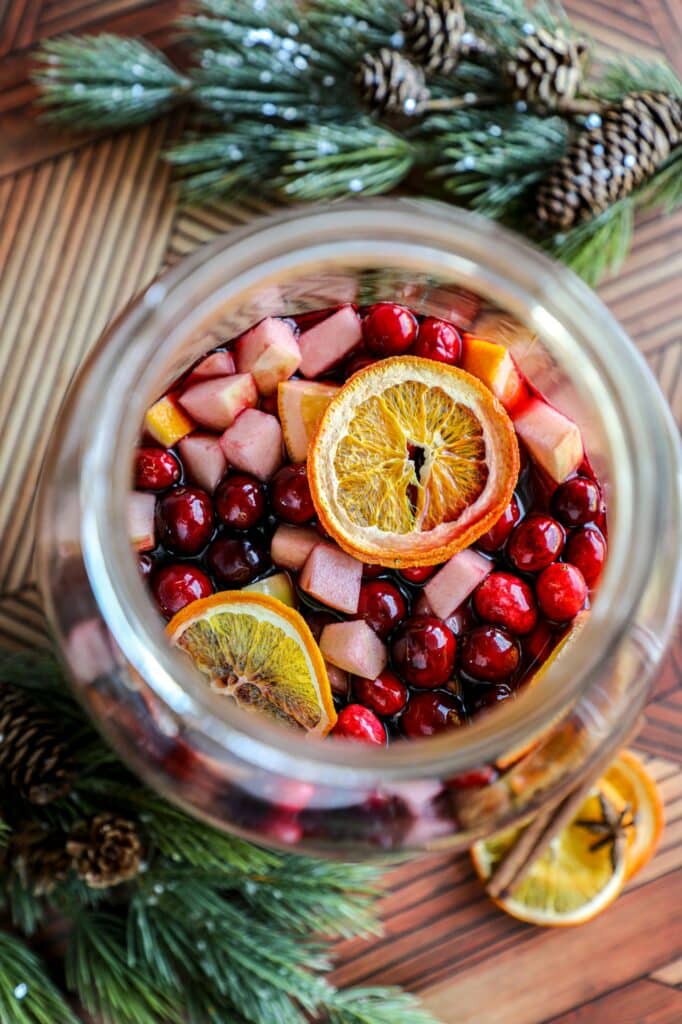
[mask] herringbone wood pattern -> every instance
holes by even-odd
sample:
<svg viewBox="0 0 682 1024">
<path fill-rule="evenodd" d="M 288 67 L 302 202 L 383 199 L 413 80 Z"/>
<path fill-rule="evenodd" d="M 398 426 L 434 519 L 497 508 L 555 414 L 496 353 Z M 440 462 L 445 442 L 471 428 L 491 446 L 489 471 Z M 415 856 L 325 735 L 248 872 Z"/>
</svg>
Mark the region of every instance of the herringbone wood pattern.
<svg viewBox="0 0 682 1024">
<path fill-rule="evenodd" d="M 31 567 L 33 497 L 44 446 L 67 382 L 108 321 L 165 262 L 173 262 L 208 238 L 264 211 L 258 202 L 179 211 L 159 153 L 174 125 L 166 122 L 104 139 L 79 138 L 38 125 L 30 105 L 36 93 L 29 80 L 31 46 L 41 37 L 75 31 L 117 31 L 143 35 L 164 46 L 173 46 L 172 22 L 183 0 L 0 0 L 0 463 L 0 644 L 21 647 L 46 645 L 45 627 Z M 385 936 L 371 943 L 350 942 L 339 946 L 338 983 L 401 983 L 419 991 L 444 1024 L 674 1024 L 682 1021 L 682 935 L 678 920 L 682 886 L 682 691 L 682 644 L 678 643 L 661 671 L 644 728 L 636 743 L 660 782 L 669 821 L 658 855 L 611 910 L 583 929 L 547 933 L 508 919 L 485 899 L 466 858 L 434 858 L 394 870 L 386 876 Z M 682 422 L 682 212 L 671 218 L 650 215 L 639 224 L 634 251 L 618 278 L 603 285 L 600 292 L 646 356 L 678 418 Z M 682 73 L 682 5 L 679 0 L 568 0 L 569 15 L 595 37 L 603 54 L 666 55 Z"/>
</svg>

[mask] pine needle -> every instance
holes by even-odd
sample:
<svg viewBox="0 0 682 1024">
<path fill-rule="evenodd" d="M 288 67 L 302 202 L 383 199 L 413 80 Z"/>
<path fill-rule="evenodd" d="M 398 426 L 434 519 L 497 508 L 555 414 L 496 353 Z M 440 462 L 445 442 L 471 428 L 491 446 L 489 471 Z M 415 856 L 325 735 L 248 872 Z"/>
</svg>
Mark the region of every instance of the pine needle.
<svg viewBox="0 0 682 1024">
<path fill-rule="evenodd" d="M 329 1024 L 438 1024 L 434 1017 L 423 1009 L 414 997 L 396 988 L 368 988 L 350 989 L 338 992 L 327 1006 Z"/>
<path fill-rule="evenodd" d="M 682 205 L 682 146 L 679 146 L 661 167 L 653 178 L 638 190 L 637 199 L 637 206 L 645 209 L 656 207 L 661 207 L 666 214 L 670 214 Z"/>
<path fill-rule="evenodd" d="M 80 1024 L 59 991 L 50 979 L 44 964 L 20 939 L 0 931 L 0 1020 L 5 1024 Z"/>
<path fill-rule="evenodd" d="M 570 33 L 570 25 L 559 3 L 541 2 L 528 4 L 523 0 L 465 0 L 465 12 L 467 24 L 471 29 L 503 50 L 512 51 L 527 33 L 541 27 L 554 31 L 560 28 Z"/>
<path fill-rule="evenodd" d="M 595 86 L 595 93 L 605 99 L 618 102 L 627 92 L 648 91 L 661 91 L 682 97 L 682 82 L 671 66 L 663 59 L 658 59 L 654 62 L 634 57 L 621 57 L 616 61 L 606 64 L 602 74 Z"/>
<path fill-rule="evenodd" d="M 551 254 L 565 263 L 592 286 L 608 272 L 612 274 L 618 270 L 627 256 L 630 247 L 633 229 L 635 204 L 634 199 L 630 196 L 609 207 L 599 216 L 576 227 L 564 235 L 557 235 L 546 245 Z"/>
</svg>

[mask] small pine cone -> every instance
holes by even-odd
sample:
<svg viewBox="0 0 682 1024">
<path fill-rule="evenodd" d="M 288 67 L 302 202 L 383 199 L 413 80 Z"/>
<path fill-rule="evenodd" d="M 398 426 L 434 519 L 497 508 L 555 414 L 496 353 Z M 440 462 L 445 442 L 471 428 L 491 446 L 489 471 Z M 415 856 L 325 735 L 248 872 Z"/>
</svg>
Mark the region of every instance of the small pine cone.
<svg viewBox="0 0 682 1024">
<path fill-rule="evenodd" d="M 66 848 L 75 869 L 81 879 L 90 887 L 95 889 L 112 887 L 135 877 L 139 872 L 143 855 L 143 845 L 135 824 L 113 814 L 104 813 L 76 826 L 67 841 Z"/>
<path fill-rule="evenodd" d="M 414 0 L 413 6 L 403 13 L 401 23 L 406 45 L 415 61 L 421 65 L 427 75 L 450 75 L 455 69 L 462 58 L 475 59 L 493 54 L 494 49 L 467 29 L 464 10 L 461 0 Z"/>
<path fill-rule="evenodd" d="M 61 833 L 56 833 L 36 822 L 30 822 L 14 833 L 8 854 L 9 860 L 24 886 L 36 895 L 42 895 L 50 893 L 58 883 L 66 878 L 71 866 L 71 858 L 67 852 L 64 837 Z"/>
<path fill-rule="evenodd" d="M 53 718 L 44 707 L 35 702 L 24 692 L 11 686 L 5 686 L 0 692 L 0 786 L 11 795 L 15 794 L 36 804 L 45 804 L 64 795 L 70 789 L 74 771 L 68 747 Z"/>
<path fill-rule="evenodd" d="M 581 84 L 587 48 L 583 41 L 569 39 L 560 31 L 552 33 L 545 29 L 540 30 L 526 37 L 506 63 L 504 71 L 515 98 L 524 101 L 530 106 L 548 110 L 561 108 L 575 98 Z"/>
<path fill-rule="evenodd" d="M 590 219 L 627 195 L 650 176 L 667 158 L 672 149 L 682 141 L 682 100 L 666 93 L 642 92 L 628 95 L 621 103 L 608 107 L 601 116 L 591 115 L 593 123 L 576 137 L 560 161 L 555 164 L 541 184 L 537 193 L 536 216 L 540 223 L 554 230 L 567 230 L 578 222 Z"/>
<path fill-rule="evenodd" d="M 375 113 L 380 115 L 397 116 L 403 115 L 412 116 L 422 113 L 430 97 L 430 91 L 425 83 L 423 70 L 399 52 L 383 47 L 376 53 L 367 52 L 361 59 L 356 70 L 356 84 L 362 101 Z"/>
</svg>

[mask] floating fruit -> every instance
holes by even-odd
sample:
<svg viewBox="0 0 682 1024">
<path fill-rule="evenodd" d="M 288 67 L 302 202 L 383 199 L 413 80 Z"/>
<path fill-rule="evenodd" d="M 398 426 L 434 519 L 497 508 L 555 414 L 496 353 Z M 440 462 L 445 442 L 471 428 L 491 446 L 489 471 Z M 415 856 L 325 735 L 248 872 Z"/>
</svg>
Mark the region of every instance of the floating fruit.
<svg viewBox="0 0 682 1024">
<path fill-rule="evenodd" d="M 318 377 L 339 362 L 355 348 L 362 341 L 362 324 L 358 314 L 352 305 L 345 305 L 328 317 L 302 333 L 299 338 L 299 344 L 302 357 L 300 372 L 307 378 Z"/>
<path fill-rule="evenodd" d="M 454 367 L 409 356 L 386 359 L 358 372 L 341 390 L 325 411 L 309 452 L 308 467 L 311 490 L 320 522 L 345 551 L 363 560 L 398 567 L 442 562 L 475 541 L 497 521 L 511 499 L 519 470 L 519 451 L 512 423 L 496 399 L 476 378 Z"/>
<path fill-rule="evenodd" d="M 172 619 L 166 628 L 171 643 L 183 649 L 202 673 L 209 677 L 211 686 L 216 692 L 233 697 L 241 707 L 260 711 L 282 723 L 299 727 L 316 736 L 325 736 L 336 722 L 330 686 L 323 659 L 307 624 L 300 614 L 272 597 L 261 594 L 228 591 L 218 593 L 187 606 Z"/>
<path fill-rule="evenodd" d="M 279 383 L 288 379 L 299 367 L 302 356 L 293 328 L 289 322 L 271 317 L 267 317 L 237 340 L 235 348 L 236 366 L 239 373 L 251 373 L 261 394 L 268 395 L 275 393 Z"/>
<path fill-rule="evenodd" d="M 213 493 L 227 470 L 227 461 L 221 448 L 219 436 L 204 432 L 197 431 L 179 441 L 178 449 L 189 478 L 210 493 Z"/>
<path fill-rule="evenodd" d="M 301 380 L 291 380 L 279 384 L 277 395 L 277 409 L 282 428 L 285 443 L 289 457 L 295 462 L 304 462 L 307 456 L 308 447 L 323 414 L 329 403 L 339 390 L 338 386 L 321 382 Z"/>
<path fill-rule="evenodd" d="M 556 483 L 561 483 L 580 467 L 584 457 L 582 436 L 577 424 L 542 399 L 532 398 L 514 418 L 514 426 L 517 433 L 535 460 Z"/>
<path fill-rule="evenodd" d="M 522 393 L 523 388 L 522 379 L 511 356 L 506 347 L 483 338 L 465 334 L 463 340 L 461 364 L 464 369 L 482 381 L 506 408 L 512 408 Z"/>
<path fill-rule="evenodd" d="M 144 422 L 145 429 L 157 442 L 165 447 L 171 447 L 194 429 L 195 422 L 179 408 L 172 396 L 166 395 L 153 404 L 147 411 Z"/>
<path fill-rule="evenodd" d="M 255 406 L 258 400 L 258 392 L 254 378 L 249 372 L 223 377 L 204 380 L 192 385 L 184 391 L 179 400 L 183 408 L 200 424 L 217 431 L 222 431 L 229 427 L 245 409 Z"/>
<path fill-rule="evenodd" d="M 252 475 L 263 481 L 268 480 L 282 464 L 282 432 L 278 419 L 274 416 L 256 409 L 246 409 L 221 436 L 220 443 L 227 460 L 234 467 Z"/>
</svg>

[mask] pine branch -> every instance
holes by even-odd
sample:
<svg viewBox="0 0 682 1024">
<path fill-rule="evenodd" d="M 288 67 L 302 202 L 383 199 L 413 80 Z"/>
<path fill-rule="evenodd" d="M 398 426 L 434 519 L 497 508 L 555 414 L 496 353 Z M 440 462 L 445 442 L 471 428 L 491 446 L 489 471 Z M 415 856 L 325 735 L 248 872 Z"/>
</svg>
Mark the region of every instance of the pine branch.
<svg viewBox="0 0 682 1024">
<path fill-rule="evenodd" d="M 35 894 L 30 888 L 25 886 L 22 881 L 14 871 L 9 871 L 4 879 L 4 895 L 12 924 L 27 937 L 33 935 L 44 919 L 46 911 L 46 903 L 45 899 Z"/>
<path fill-rule="evenodd" d="M 528 32 L 543 27 L 555 32 L 559 27 L 568 33 L 572 29 L 559 3 L 545 2 L 527 4 L 524 0 L 465 0 L 465 12 L 467 24 L 472 30 L 504 51 L 508 52 L 514 49 Z"/>
<path fill-rule="evenodd" d="M 650 91 L 661 91 L 682 97 L 682 81 L 670 65 L 663 58 L 652 62 L 634 57 L 626 57 L 607 64 L 595 86 L 595 93 L 606 100 L 619 101 L 627 92 Z"/>
<path fill-rule="evenodd" d="M 329 1024 L 439 1024 L 431 1015 L 420 1007 L 418 1001 L 412 996 L 396 988 L 356 988 L 337 992 L 327 1006 Z"/>
<path fill-rule="evenodd" d="M 0 1020 L 6 1024 L 79 1024 L 79 1021 L 49 977 L 43 963 L 21 940 L 0 930 Z"/>
<path fill-rule="evenodd" d="M 610 207 L 592 220 L 579 225 L 565 234 L 556 236 L 545 245 L 553 255 L 565 263 L 591 285 L 595 284 L 606 272 L 615 273 L 623 263 L 629 251 L 633 228 L 635 203 L 631 195 Z"/>
<path fill-rule="evenodd" d="M 254 182 L 259 182 L 263 190 L 267 190 L 269 181 L 275 169 L 274 158 L 267 146 L 269 136 L 265 126 L 254 123 L 248 131 L 249 125 L 237 125 L 232 131 L 219 133 L 203 138 L 189 137 L 166 152 L 165 157 L 176 169 L 176 176 L 179 181 L 183 198 L 188 202 L 203 202 L 212 197 L 233 197 L 253 187 Z"/>
<path fill-rule="evenodd" d="M 662 166 L 653 178 L 640 189 L 637 198 L 637 206 L 646 209 L 660 206 L 667 215 L 682 205 L 682 146 L 676 149 Z"/>
<path fill-rule="evenodd" d="M 118 128 L 145 123 L 174 106 L 189 90 L 191 82 L 174 68 L 160 51 L 139 40 L 107 34 L 96 36 L 68 36 L 45 41 L 37 52 L 38 68 L 33 77 L 43 91 L 39 102 L 48 110 L 51 121 L 87 129 Z"/>
<path fill-rule="evenodd" d="M 366 50 L 376 50 L 383 46 L 402 48 L 403 38 L 400 29 L 400 19 L 405 7 L 403 0 L 374 0 L 370 5 L 364 0 L 313 0 L 306 9 L 305 30 L 306 36 L 319 50 L 332 53 L 347 66 L 353 67 Z"/>
</svg>

